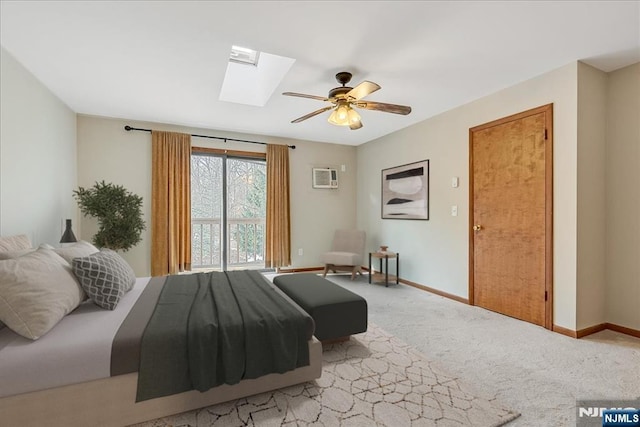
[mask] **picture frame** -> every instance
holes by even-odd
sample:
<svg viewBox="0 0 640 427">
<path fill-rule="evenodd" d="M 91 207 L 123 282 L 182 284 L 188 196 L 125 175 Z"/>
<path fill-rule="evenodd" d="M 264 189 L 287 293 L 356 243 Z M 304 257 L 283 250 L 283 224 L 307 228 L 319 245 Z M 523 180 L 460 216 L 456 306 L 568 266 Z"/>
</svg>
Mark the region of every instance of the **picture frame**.
<svg viewBox="0 0 640 427">
<path fill-rule="evenodd" d="M 381 219 L 402 219 L 429 220 L 429 159 L 385 169 L 381 173 Z"/>
</svg>

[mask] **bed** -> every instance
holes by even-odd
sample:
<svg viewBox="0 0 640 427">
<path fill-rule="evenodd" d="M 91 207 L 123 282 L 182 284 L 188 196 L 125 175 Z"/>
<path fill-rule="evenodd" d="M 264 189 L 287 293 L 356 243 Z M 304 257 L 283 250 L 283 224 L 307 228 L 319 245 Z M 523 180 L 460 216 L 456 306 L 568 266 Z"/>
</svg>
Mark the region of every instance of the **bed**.
<svg viewBox="0 0 640 427">
<path fill-rule="evenodd" d="M 106 310 L 89 301 L 85 301 L 64 317 L 47 333 L 35 340 L 25 338 L 7 327 L 0 329 L 0 415 L 3 426 L 80 426 L 85 425 L 124 426 L 313 380 L 321 376 L 322 350 L 320 342 L 313 337 L 313 324 L 307 327 L 305 348 L 308 352 L 308 363 L 279 373 L 267 373 L 251 379 L 244 379 L 232 384 L 221 384 L 204 391 L 191 390 L 162 396 L 140 398 L 138 386 L 141 374 L 125 367 L 139 362 L 125 359 L 117 362 L 115 353 L 129 355 L 136 352 L 135 335 L 130 327 L 145 309 L 149 317 L 158 310 L 150 306 L 148 294 L 162 302 L 162 294 L 158 290 L 165 278 L 137 278 L 131 289 L 123 294 L 114 310 Z M 283 293 L 260 275 L 267 289 L 281 298 L 296 311 L 310 319 L 308 315 Z M 152 323 L 153 316 L 143 322 Z M 138 331 L 147 329 L 138 325 Z"/>
</svg>

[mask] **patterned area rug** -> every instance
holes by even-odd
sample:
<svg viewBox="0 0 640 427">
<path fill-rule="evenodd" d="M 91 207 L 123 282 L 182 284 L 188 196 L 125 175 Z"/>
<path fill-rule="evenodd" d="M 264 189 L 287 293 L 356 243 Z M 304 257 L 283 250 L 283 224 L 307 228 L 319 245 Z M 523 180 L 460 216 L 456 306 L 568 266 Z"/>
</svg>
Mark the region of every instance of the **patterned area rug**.
<svg viewBox="0 0 640 427">
<path fill-rule="evenodd" d="M 456 378 L 441 371 L 417 351 L 369 322 L 368 332 L 354 336 L 348 341 L 324 347 L 322 377 L 315 381 L 172 416 L 137 425 L 138 427 L 209 426 L 379 426 L 500 426 L 518 417 L 518 413 L 504 408 L 495 401 L 481 398 Z"/>
</svg>

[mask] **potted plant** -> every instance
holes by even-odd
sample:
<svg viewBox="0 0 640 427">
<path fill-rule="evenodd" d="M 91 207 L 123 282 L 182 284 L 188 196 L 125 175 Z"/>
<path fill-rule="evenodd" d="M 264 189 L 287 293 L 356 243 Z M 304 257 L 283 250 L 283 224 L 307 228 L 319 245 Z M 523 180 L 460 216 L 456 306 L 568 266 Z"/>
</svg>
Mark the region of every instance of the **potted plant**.
<svg viewBox="0 0 640 427">
<path fill-rule="evenodd" d="M 127 251 L 141 241 L 141 234 L 146 228 L 142 212 L 142 197 L 127 191 L 124 187 L 103 181 L 95 183 L 93 187 L 87 189 L 80 187 L 73 192 L 83 216 L 97 217 L 99 228 L 92 241 L 97 247 Z"/>
</svg>

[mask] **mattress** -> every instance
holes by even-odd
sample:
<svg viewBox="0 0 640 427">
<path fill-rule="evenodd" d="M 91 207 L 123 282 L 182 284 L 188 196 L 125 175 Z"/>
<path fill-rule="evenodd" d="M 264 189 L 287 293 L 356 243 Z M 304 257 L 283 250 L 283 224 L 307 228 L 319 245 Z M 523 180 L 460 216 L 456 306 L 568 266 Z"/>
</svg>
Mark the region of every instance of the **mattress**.
<svg viewBox="0 0 640 427">
<path fill-rule="evenodd" d="M 6 328 L 0 329 L 0 397 L 2 397 L 111 377 L 111 355 L 113 339 L 121 325 L 136 302 L 150 279 L 146 277 L 137 279 L 132 291 L 126 293 L 113 311 L 105 310 L 88 301 L 84 302 L 75 310 L 64 318 L 47 334 L 35 341 L 23 337 Z"/>
</svg>

